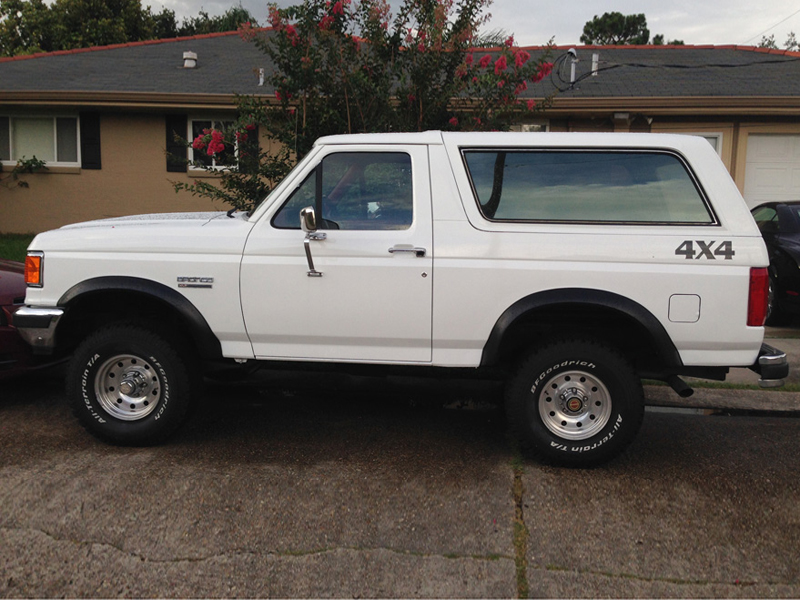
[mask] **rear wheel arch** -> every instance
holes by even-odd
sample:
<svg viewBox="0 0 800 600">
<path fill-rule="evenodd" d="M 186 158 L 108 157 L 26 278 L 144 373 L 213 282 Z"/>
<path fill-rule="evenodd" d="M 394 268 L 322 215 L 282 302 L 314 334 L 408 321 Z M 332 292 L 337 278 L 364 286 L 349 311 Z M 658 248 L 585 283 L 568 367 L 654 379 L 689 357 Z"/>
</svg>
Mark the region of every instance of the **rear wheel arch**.
<svg viewBox="0 0 800 600">
<path fill-rule="evenodd" d="M 523 352 L 547 339 L 589 336 L 603 341 L 619 349 L 640 370 L 676 370 L 683 366 L 678 352 L 669 335 L 659 320 L 641 304 L 618 294 L 602 290 L 577 288 L 565 288 L 539 292 L 522 298 L 510 306 L 496 322 L 484 347 L 481 365 L 486 366 L 514 363 Z"/>
</svg>

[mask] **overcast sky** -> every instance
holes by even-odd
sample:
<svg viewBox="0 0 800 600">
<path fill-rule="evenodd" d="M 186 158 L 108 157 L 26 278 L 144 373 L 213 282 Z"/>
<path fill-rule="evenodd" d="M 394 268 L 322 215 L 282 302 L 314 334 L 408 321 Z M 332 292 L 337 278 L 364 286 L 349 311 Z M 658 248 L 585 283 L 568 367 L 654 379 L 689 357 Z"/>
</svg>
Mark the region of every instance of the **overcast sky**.
<svg viewBox="0 0 800 600">
<path fill-rule="evenodd" d="M 495 0 L 489 10 L 492 17 L 486 29 L 501 29 L 514 34 L 517 42 L 523 45 L 544 45 L 552 36 L 557 45 L 578 44 L 585 23 L 597 15 L 614 11 L 629 14 L 645 13 L 651 36 L 661 33 L 668 39 L 681 39 L 688 44 L 726 44 L 757 45 L 763 35 L 774 34 L 778 46 L 782 47 L 790 31 L 794 31 L 800 38 L 800 0 L 771 0 L 767 2 L 752 0 L 613 0 L 587 1 Z M 161 4 L 175 11 L 179 21 L 183 17 L 197 15 L 201 9 L 213 15 L 222 13 L 232 5 L 232 1 L 216 0 L 151 0 L 153 11 L 159 11 Z M 262 25 L 266 23 L 267 3 L 261 0 L 242 0 L 242 4 Z M 279 6 L 298 4 L 301 0 L 279 0 Z"/>
</svg>

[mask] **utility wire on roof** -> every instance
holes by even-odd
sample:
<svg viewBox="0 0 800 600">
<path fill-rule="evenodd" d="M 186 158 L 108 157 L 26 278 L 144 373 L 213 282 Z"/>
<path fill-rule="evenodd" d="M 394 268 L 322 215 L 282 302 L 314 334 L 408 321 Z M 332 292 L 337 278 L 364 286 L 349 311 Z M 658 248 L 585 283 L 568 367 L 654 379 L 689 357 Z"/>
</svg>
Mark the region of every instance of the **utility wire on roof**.
<svg viewBox="0 0 800 600">
<path fill-rule="evenodd" d="M 564 92 L 574 88 L 580 82 L 598 73 L 624 67 L 648 69 L 681 69 L 690 70 L 714 68 L 728 69 L 775 64 L 782 64 L 800 61 L 800 57 L 767 60 L 736 64 L 713 64 L 713 63 L 698 65 L 672 64 L 628 63 L 608 63 L 604 61 L 607 66 L 591 70 L 577 77 L 572 82 L 565 79 L 563 73 L 570 52 L 566 52 L 554 60 L 554 67 L 550 75 L 551 84 L 560 92 Z"/>
</svg>

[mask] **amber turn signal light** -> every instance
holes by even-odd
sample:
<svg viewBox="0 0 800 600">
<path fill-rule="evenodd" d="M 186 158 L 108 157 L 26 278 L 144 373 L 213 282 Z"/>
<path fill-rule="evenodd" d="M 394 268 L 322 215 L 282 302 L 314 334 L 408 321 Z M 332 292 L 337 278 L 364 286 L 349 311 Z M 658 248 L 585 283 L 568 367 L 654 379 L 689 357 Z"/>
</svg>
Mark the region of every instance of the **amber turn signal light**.
<svg viewBox="0 0 800 600">
<path fill-rule="evenodd" d="M 43 253 L 36 253 L 32 252 L 27 254 L 25 262 L 25 282 L 30 287 L 42 287 L 43 283 L 43 279 L 42 275 L 43 271 Z"/>
</svg>

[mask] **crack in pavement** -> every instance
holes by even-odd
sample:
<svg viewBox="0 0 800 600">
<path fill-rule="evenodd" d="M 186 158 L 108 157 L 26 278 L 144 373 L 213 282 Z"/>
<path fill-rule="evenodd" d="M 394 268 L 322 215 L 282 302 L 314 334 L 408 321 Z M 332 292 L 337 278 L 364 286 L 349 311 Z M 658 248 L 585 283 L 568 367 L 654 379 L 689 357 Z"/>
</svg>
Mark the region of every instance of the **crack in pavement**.
<svg viewBox="0 0 800 600">
<path fill-rule="evenodd" d="M 524 469 L 522 456 L 518 449 L 513 449 L 515 455 L 512 461 L 512 469 L 514 477 L 512 490 L 515 509 L 513 521 L 513 544 L 515 551 L 515 565 L 517 594 L 517 598 L 527 598 L 529 594 L 529 587 L 527 575 L 527 556 L 529 532 L 524 519 L 524 490 L 523 481 Z"/>
<path fill-rule="evenodd" d="M 338 551 L 365 552 L 373 552 L 384 551 L 399 555 L 423 558 L 442 558 L 450 560 L 456 560 L 467 559 L 479 561 L 486 561 L 515 560 L 512 556 L 501 554 L 471 555 L 455 553 L 426 553 L 381 546 L 373 547 L 343 546 L 334 546 L 305 550 L 269 551 L 265 552 L 253 550 L 234 550 L 206 556 L 188 557 L 177 557 L 170 559 L 159 559 L 149 558 L 143 554 L 129 551 L 109 542 L 62 538 L 44 530 L 32 527 L 0 527 L 0 531 L 28 533 L 38 533 L 58 543 L 68 543 L 80 546 L 98 546 L 111 548 L 126 556 L 145 562 L 156 564 L 199 563 L 224 558 L 243 556 L 293 558 L 328 554 Z"/>
</svg>

